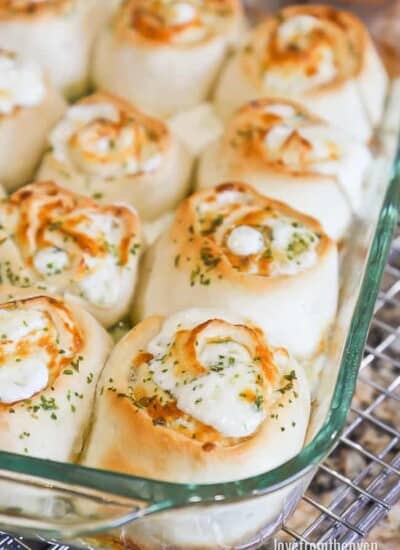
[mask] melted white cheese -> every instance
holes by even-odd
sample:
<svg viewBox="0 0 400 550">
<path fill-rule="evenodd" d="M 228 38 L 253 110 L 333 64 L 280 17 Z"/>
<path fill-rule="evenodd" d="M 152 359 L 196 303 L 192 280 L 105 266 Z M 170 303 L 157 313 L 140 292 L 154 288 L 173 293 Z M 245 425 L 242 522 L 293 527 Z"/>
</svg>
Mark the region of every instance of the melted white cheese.
<svg viewBox="0 0 400 550">
<path fill-rule="evenodd" d="M 100 307 L 110 307 L 116 304 L 120 295 L 120 287 L 119 283 L 124 267 L 119 265 L 120 261 L 117 251 L 121 243 L 124 229 L 119 219 L 109 214 L 89 213 L 84 221 L 77 226 L 78 231 L 86 234 L 91 237 L 107 243 L 108 253 L 104 256 L 94 257 L 86 253 L 83 254 L 88 273 L 77 282 L 78 287 L 88 301 Z"/>
<path fill-rule="evenodd" d="M 226 437 L 244 437 L 254 433 L 266 416 L 265 408 L 243 398 L 243 392 L 250 391 L 257 395 L 261 395 L 261 388 L 257 379 L 259 369 L 245 347 L 234 340 L 230 341 L 225 338 L 223 342 L 203 341 L 197 352 L 197 358 L 208 372 L 193 379 L 186 377 L 176 377 L 174 370 L 174 364 L 165 360 L 165 355 L 169 349 L 177 330 L 191 329 L 210 319 L 219 319 L 238 324 L 238 319 L 234 320 L 227 314 L 211 310 L 188 310 L 174 315 L 165 321 L 161 331 L 148 345 L 148 350 L 154 357 L 150 364 L 154 382 L 162 389 L 171 393 L 176 400 L 179 409 L 196 419 L 215 428 Z"/>
<path fill-rule="evenodd" d="M 227 242 L 228 247 L 234 255 L 245 256 L 256 254 L 261 252 L 265 245 L 263 236 L 259 231 L 252 227 L 246 225 L 235 227 L 235 229 L 230 233 Z"/>
<path fill-rule="evenodd" d="M 30 62 L 22 60 L 12 54 L 2 54 L 0 57 L 0 113 L 5 114 L 9 114 L 17 107 L 33 107 L 41 103 L 45 96 L 46 91 L 42 73 L 38 66 Z"/>
<path fill-rule="evenodd" d="M 117 303 L 120 295 L 119 281 L 121 276 L 121 270 L 117 267 L 115 258 L 108 255 L 106 258 L 98 259 L 87 256 L 84 259 L 90 273 L 79 281 L 78 285 L 85 299 L 97 306 L 106 308 L 111 307 Z"/>
<path fill-rule="evenodd" d="M 29 398 L 47 386 L 49 376 L 48 367 L 49 357 L 44 349 L 34 345 L 35 341 L 49 330 L 47 319 L 43 313 L 33 310 L 4 310 L 0 311 L 0 344 L 4 358 L 0 365 L 0 403 L 10 403 Z M 33 347 L 32 353 L 18 357 L 18 344 L 23 340 L 29 342 Z"/>
<path fill-rule="evenodd" d="M 318 19 L 309 15 L 296 15 L 296 16 L 286 19 L 283 23 L 279 25 L 278 32 L 278 39 L 281 47 L 285 48 L 293 41 L 301 41 L 301 38 L 321 26 Z"/>
<path fill-rule="evenodd" d="M 172 26 L 188 24 L 196 18 L 197 12 L 194 6 L 186 2 L 182 2 L 178 1 L 166 6 L 164 11 L 165 19 L 168 25 Z"/>
<path fill-rule="evenodd" d="M 0 334 L 1 340 L 10 340 L 15 342 L 28 336 L 29 334 L 44 330 L 47 326 L 47 320 L 40 312 L 32 310 L 14 310 L 0 309 Z"/>
<path fill-rule="evenodd" d="M 273 257 L 278 258 L 271 263 L 271 276 L 294 275 L 311 267 L 318 261 L 317 248 L 319 240 L 315 233 L 306 227 L 298 224 L 294 226 L 292 221 L 286 218 L 272 218 L 268 220 L 268 225 L 272 226 L 273 230 L 272 243 Z M 296 247 L 299 240 L 305 246 Z"/>
<path fill-rule="evenodd" d="M 61 273 L 69 264 L 69 257 L 68 253 L 61 249 L 56 247 L 48 247 L 38 251 L 34 256 L 33 263 L 36 270 L 42 275 L 49 276 Z"/>
<path fill-rule="evenodd" d="M 47 354 L 43 351 L 39 349 L 34 357 L 27 357 L 20 363 L 12 360 L 0 366 L 0 403 L 10 404 L 11 403 L 31 398 L 34 394 L 42 390 L 48 385 L 49 373 L 47 366 Z"/>
</svg>

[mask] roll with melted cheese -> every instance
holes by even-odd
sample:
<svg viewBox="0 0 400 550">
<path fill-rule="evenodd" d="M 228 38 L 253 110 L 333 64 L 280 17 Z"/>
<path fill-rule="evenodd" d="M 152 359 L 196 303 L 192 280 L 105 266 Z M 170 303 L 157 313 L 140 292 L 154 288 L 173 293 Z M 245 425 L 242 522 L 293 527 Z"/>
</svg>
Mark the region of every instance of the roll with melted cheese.
<svg viewBox="0 0 400 550">
<path fill-rule="evenodd" d="M 242 318 L 229 313 L 213 310 L 193 309 L 180 312 L 168 318 L 152 317 L 137 325 L 115 348 L 105 369 L 99 385 L 93 428 L 84 462 L 88 465 L 153 478 L 188 483 L 206 483 L 233 480 L 263 472 L 282 463 L 301 449 L 309 417 L 310 397 L 303 371 L 285 350 L 270 348 L 261 330 Z M 281 409 L 278 419 L 273 415 Z M 110 437 L 104 438 L 105 431 Z"/>
<path fill-rule="evenodd" d="M 284 204 L 262 196 L 247 185 L 236 183 L 225 183 L 215 188 L 194 194 L 182 203 L 171 226 L 150 249 L 145 260 L 135 312 L 135 316 L 143 319 L 154 314 L 166 315 L 190 306 L 227 308 L 239 314 L 246 312 L 253 321 L 265 331 L 271 344 L 284 347 L 300 358 L 309 357 L 318 352 L 336 313 L 338 293 L 338 259 L 336 246 L 323 231 L 319 223 Z"/>
<path fill-rule="evenodd" d="M 221 310 L 189 309 L 166 318 L 152 317 L 139 324 L 115 347 L 99 382 L 92 430 L 83 459 L 84 465 L 174 482 L 191 483 L 217 483 L 249 477 L 269 470 L 292 458 L 302 448 L 310 414 L 310 392 L 303 370 L 285 349 L 271 348 L 263 331 L 244 318 Z M 134 522 L 124 530 L 123 540 L 126 545 L 137 544 L 142 548 L 230 548 L 261 528 L 267 517 L 279 513 L 284 495 L 273 495 L 261 504 L 259 500 L 236 504 L 172 512 Z"/>
<path fill-rule="evenodd" d="M 205 188 L 224 181 L 245 181 L 262 194 L 285 202 L 294 208 L 318 219 L 329 236 L 338 240 L 344 237 L 352 218 L 352 213 L 360 211 L 364 179 L 371 160 L 371 154 L 363 143 L 349 138 L 344 132 L 330 125 L 300 105 L 289 100 L 275 99 L 265 99 L 248 103 L 235 115 L 228 125 L 223 136 L 207 148 L 200 161 L 198 175 L 198 188 Z"/>
<path fill-rule="evenodd" d="M 242 48 L 228 65 L 220 81 L 216 94 L 216 104 L 219 111 L 224 117 L 247 101 L 268 96 L 286 97 L 300 100 L 316 113 L 363 140 L 369 139 L 374 129 L 381 119 L 387 87 L 387 75 L 366 28 L 354 15 L 325 6 L 302 5 L 288 7 L 269 17 L 252 31 Z"/>
<path fill-rule="evenodd" d="M 70 108 L 63 119 L 54 129 L 50 136 L 51 151 L 45 156 L 39 171 L 39 179 L 55 180 L 69 189 L 91 196 L 104 203 L 110 203 L 122 201 L 133 205 L 144 219 L 152 220 L 174 208 L 187 192 L 192 168 L 192 157 L 164 122 L 147 116 L 129 103 L 107 93 L 97 93 L 82 100 Z"/>
<path fill-rule="evenodd" d="M 205 99 L 216 77 L 241 20 L 240 2 L 235 0 L 124 0 L 112 23 L 100 33 L 95 49 L 93 77 L 97 86 L 127 98 L 150 113 L 164 118 L 179 111 L 191 108 Z"/>
<path fill-rule="evenodd" d="M 13 52 L 0 49 L 0 181 L 8 190 L 12 190 L 32 179 L 41 157 L 46 147 L 47 134 L 62 115 L 66 108 L 65 102 L 59 92 L 49 85 L 38 65 L 25 59 Z"/>
<path fill-rule="evenodd" d="M 137 266 L 141 251 L 141 231 L 138 217 L 132 208 L 122 205 L 99 206 L 95 201 L 66 190 L 51 182 L 39 182 L 22 188 L 8 199 L 0 200 L 0 273 L 3 281 L 21 287 L 36 286 L 67 296 L 89 311 L 105 326 L 111 326 L 129 311 L 135 287 Z"/>
<path fill-rule="evenodd" d="M 75 97 L 83 93 L 88 86 L 89 68 L 89 60 L 95 36 L 110 15 L 115 4 L 115 0 L 0 0 L 0 46 L 10 48 L 39 63 L 46 72 L 55 86 L 60 89 L 69 97 Z"/>
<path fill-rule="evenodd" d="M 111 347 L 110 338 L 105 331 L 90 314 L 73 304 L 51 296 L 2 285 L 0 293 L 0 450 L 60 461 L 74 461 L 81 452 L 91 413 L 96 383 Z"/>
</svg>

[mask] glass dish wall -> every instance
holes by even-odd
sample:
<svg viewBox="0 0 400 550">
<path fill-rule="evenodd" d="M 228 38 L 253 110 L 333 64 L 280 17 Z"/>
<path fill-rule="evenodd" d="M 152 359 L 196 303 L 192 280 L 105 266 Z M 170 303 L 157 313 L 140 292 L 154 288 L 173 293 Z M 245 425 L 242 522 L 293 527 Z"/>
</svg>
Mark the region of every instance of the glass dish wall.
<svg viewBox="0 0 400 550">
<path fill-rule="evenodd" d="M 316 466 L 334 446 L 344 425 L 351 401 L 365 340 L 397 216 L 399 200 L 399 160 L 397 146 L 400 124 L 400 84 L 393 78 L 384 119 L 376 140 L 374 164 L 366 188 L 362 216 L 355 221 L 351 231 L 352 239 L 342 250 L 342 285 L 339 312 L 332 336 L 326 363 L 316 395 L 306 446 L 296 457 L 272 471 L 242 481 L 209 485 L 185 485 L 160 482 L 102 471 L 91 470 L 75 465 L 57 463 L 0 452 L 0 528 L 28 535 L 38 534 L 87 547 L 121 547 L 121 540 L 128 542 L 133 539 L 144 547 L 163 548 L 163 533 L 174 531 L 180 548 L 219 547 L 221 540 L 238 549 L 257 547 L 261 541 L 277 531 L 287 516 L 292 512 L 311 479 Z M 253 1 L 248 3 L 259 11 L 263 3 Z"/>
</svg>

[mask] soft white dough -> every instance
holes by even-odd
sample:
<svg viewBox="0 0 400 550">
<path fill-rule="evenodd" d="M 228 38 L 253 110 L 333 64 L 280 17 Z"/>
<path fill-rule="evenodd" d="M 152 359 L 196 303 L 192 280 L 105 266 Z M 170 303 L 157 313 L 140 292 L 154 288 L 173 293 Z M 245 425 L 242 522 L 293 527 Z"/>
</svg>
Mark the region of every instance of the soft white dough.
<svg viewBox="0 0 400 550">
<path fill-rule="evenodd" d="M 8 115 L 2 117 L 0 128 L 0 181 L 8 191 L 12 191 L 24 184 L 32 180 L 42 155 L 46 148 L 48 132 L 60 118 L 66 109 L 65 101 L 55 88 L 47 86 L 45 96 L 41 103 L 32 107 L 23 107 Z"/>
<path fill-rule="evenodd" d="M 0 46 L 11 49 L 37 62 L 43 67 L 55 86 L 64 92 L 65 96 L 74 98 L 84 93 L 88 86 L 89 80 L 89 63 L 94 40 L 99 30 L 104 24 L 115 8 L 116 0 L 71 0 L 72 5 L 58 11 L 56 6 L 53 12 L 40 14 L 40 10 L 51 10 L 48 6 L 38 7 L 38 11 L 33 13 L 23 13 L 19 16 L 4 17 L 0 19 Z"/>
<path fill-rule="evenodd" d="M 187 149 L 197 156 L 203 152 L 209 144 L 219 138 L 223 131 L 223 126 L 222 122 L 215 112 L 212 103 L 202 103 L 192 109 L 178 113 L 169 119 L 168 123 L 171 128 L 185 145 Z"/>
<path fill-rule="evenodd" d="M 134 9 L 135 1 L 123 4 L 112 25 L 103 28 L 96 42 L 92 72 L 94 82 L 97 87 L 117 94 L 135 103 L 150 114 L 166 118 L 178 112 L 192 108 L 206 99 L 215 81 L 237 29 L 241 23 L 241 13 L 239 4 L 235 1 L 231 2 L 233 11 L 231 15 L 225 16 L 231 20 L 221 24 L 221 29 L 187 44 L 182 37 L 182 42 L 149 40 L 132 28 L 125 28 L 126 20 L 120 25 L 124 28 L 119 28 L 119 19 L 130 19 L 130 15 L 123 15 Z M 206 27 L 209 23 L 205 20 L 202 24 Z M 202 10 L 201 1 L 197 9 Z"/>
<path fill-rule="evenodd" d="M 147 52 L 141 47 L 137 48 L 129 43 L 125 44 L 117 39 L 109 28 L 105 28 L 99 37 L 96 47 L 93 69 L 93 79 L 97 87 L 117 94 L 137 104 L 150 114 L 166 118 L 182 110 L 189 109 L 202 102 L 207 96 L 211 86 L 214 82 L 226 51 L 226 44 L 221 38 L 198 49 L 177 52 L 170 49 L 155 51 L 151 49 Z"/>
</svg>

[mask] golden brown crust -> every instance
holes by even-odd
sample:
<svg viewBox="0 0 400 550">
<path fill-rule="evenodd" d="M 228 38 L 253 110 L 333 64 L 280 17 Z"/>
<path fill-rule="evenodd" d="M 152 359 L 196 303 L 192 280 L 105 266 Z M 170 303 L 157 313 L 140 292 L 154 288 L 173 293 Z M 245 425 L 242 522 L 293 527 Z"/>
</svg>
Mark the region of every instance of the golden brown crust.
<svg viewBox="0 0 400 550">
<path fill-rule="evenodd" d="M 258 257 L 246 256 L 243 261 L 252 263 L 256 262 L 258 266 L 257 272 L 248 273 L 249 263 L 238 265 L 226 248 L 220 241 L 221 236 L 216 240 L 215 233 L 222 224 L 225 215 L 232 212 L 217 211 L 212 218 L 204 220 L 199 217 L 198 210 L 199 205 L 215 200 L 216 196 L 227 191 L 242 193 L 248 198 L 252 211 L 243 218 L 236 219 L 234 223 L 259 227 L 258 218 L 265 216 L 266 212 L 276 212 L 280 216 L 286 216 L 295 220 L 315 233 L 319 239 L 316 251 L 319 259 L 329 255 L 335 244 L 323 231 L 321 225 L 316 220 L 293 209 L 281 202 L 267 198 L 253 190 L 250 186 L 238 182 L 221 184 L 212 189 L 196 193 L 184 201 L 177 211 L 175 220 L 170 230 L 170 239 L 176 249 L 175 268 L 191 274 L 192 279 L 196 277 L 192 284 L 199 282 L 204 285 L 212 284 L 212 280 L 223 279 L 244 287 L 256 294 L 276 286 L 285 285 L 292 275 L 282 275 L 278 277 L 269 277 L 269 269 L 271 258 L 262 251 Z M 233 210 L 242 208 L 243 202 L 239 201 L 232 206 Z M 227 231 L 231 231 L 235 225 L 230 224 Z M 264 233 L 264 238 L 268 243 L 268 234 Z"/>
<path fill-rule="evenodd" d="M 112 444 L 106 444 L 96 448 L 96 467 L 142 476 L 161 479 L 171 479 L 174 457 L 178 457 L 185 466 L 184 476 L 194 479 L 205 471 L 212 471 L 213 465 L 219 467 L 234 462 L 236 468 L 245 467 L 249 456 L 257 453 L 266 435 L 271 418 L 297 399 L 300 383 L 296 376 L 283 377 L 274 365 L 273 384 L 275 390 L 283 386 L 278 399 L 269 405 L 267 417 L 258 429 L 250 436 L 229 441 L 220 435 L 209 442 L 205 438 L 183 433 L 172 428 L 167 424 L 155 422 L 145 406 L 140 405 L 134 398 L 128 398 L 126 393 L 130 378 L 130 370 L 137 356 L 141 354 L 148 344 L 160 331 L 164 319 L 160 317 L 151 317 L 140 323 L 120 342 L 119 355 L 112 354 L 105 378 L 100 386 L 97 406 L 107 413 L 107 427 L 112 435 Z M 272 356 L 272 351 L 266 344 L 264 335 L 260 332 L 258 336 L 267 353 Z M 117 367 L 119 371 L 115 379 L 108 376 L 114 371 L 109 365 Z M 278 350 L 287 357 L 287 351 Z M 92 438 L 89 445 L 96 445 Z M 88 465 L 94 465 L 91 458 Z"/>
<path fill-rule="evenodd" d="M 260 370 L 260 385 L 265 392 L 272 385 L 276 383 L 278 372 L 271 352 L 264 343 L 265 337 L 259 329 L 241 324 L 233 325 L 219 319 L 210 319 L 189 330 L 180 329 L 175 334 L 168 353 L 169 360 L 174 364 L 174 376 L 184 379 L 188 377 L 195 379 L 207 374 L 207 369 L 200 361 L 197 354 L 197 347 L 203 338 L 209 343 L 223 342 L 223 338 L 207 338 L 208 333 L 218 330 L 234 341 L 240 343 L 249 353 Z M 125 396 L 134 406 L 143 410 L 154 425 L 159 425 L 202 443 L 205 450 L 212 450 L 215 445 L 230 446 L 238 444 L 239 440 L 234 438 L 224 437 L 215 429 L 197 420 L 182 412 L 178 407 L 176 400 L 172 399 L 167 395 L 154 393 L 155 387 L 149 389 L 148 384 L 138 382 L 131 384 L 131 391 Z M 151 361 L 155 358 L 152 354 L 144 352 L 139 354 L 132 359 L 132 378 L 146 381 L 151 373 Z M 257 396 L 253 390 L 245 390 L 242 398 L 253 406 L 257 400 Z M 144 369 L 144 373 L 139 372 Z"/>
<path fill-rule="evenodd" d="M 11 0 L 0 0 L 0 21 L 15 20 L 33 20 L 31 19 L 63 14 L 73 6 L 75 0 L 44 0 L 41 2 L 34 2 L 31 0 L 19 1 Z"/>
<path fill-rule="evenodd" d="M 262 172 L 268 169 L 279 175 L 285 175 L 296 179 L 305 184 L 312 183 L 313 179 L 332 181 L 332 176 L 312 170 L 312 164 L 319 161 L 313 158 L 313 144 L 301 135 L 301 128 L 311 126 L 327 126 L 326 122 L 321 118 L 315 115 L 304 106 L 289 99 L 271 98 L 257 99 L 241 107 L 231 120 L 221 141 L 221 159 L 228 154 L 230 160 L 231 168 L 239 177 L 242 172 L 247 173 L 249 169 Z M 292 127 L 292 131 L 278 151 L 274 150 L 272 154 L 264 141 L 270 131 L 278 125 L 286 123 L 284 116 L 272 113 L 266 109 L 271 106 L 280 106 L 293 108 L 295 116 L 299 116 L 299 122 Z M 333 142 L 329 158 L 322 157 L 322 161 L 333 161 L 337 160 L 339 153 Z M 285 156 L 290 154 L 293 152 L 298 160 L 295 170 L 285 160 Z"/>
<path fill-rule="evenodd" d="M 83 220 L 82 215 L 72 216 L 76 210 L 84 209 L 105 214 L 109 213 L 123 220 L 126 236 L 121 241 L 118 253 L 121 265 L 125 265 L 128 261 L 133 236 L 140 234 L 139 223 L 138 219 L 129 208 L 123 205 L 116 205 L 100 206 L 93 200 L 60 187 L 53 182 L 38 182 L 22 188 L 5 201 L 4 205 L 7 212 L 11 214 L 14 208 L 19 211 L 20 220 L 13 237 L 18 244 L 27 265 L 32 267 L 33 255 L 39 248 L 46 246 L 46 231 L 52 228 L 63 233 L 65 237 L 71 239 L 83 251 L 87 251 L 94 256 L 104 256 L 109 253 L 106 241 L 99 242 L 96 238 L 92 238 L 79 230 L 79 225 Z M 64 218 L 70 216 L 68 220 Z"/>
<path fill-rule="evenodd" d="M 183 47 L 194 47 L 201 43 L 213 40 L 219 35 L 230 31 L 235 21 L 242 13 L 240 2 L 236 0 L 202 0 L 201 6 L 187 2 L 196 12 L 194 18 L 189 21 L 168 24 L 168 11 L 172 7 L 157 0 L 125 0 L 115 19 L 115 30 L 122 40 L 134 41 L 140 45 L 157 47 L 168 45 Z M 187 32 L 200 33 L 199 38 L 186 42 L 184 37 Z M 208 16 L 205 22 L 202 18 L 203 10 Z M 215 23 L 211 26 L 209 21 L 215 18 Z"/>
<path fill-rule="evenodd" d="M 137 108 L 131 103 L 113 94 L 103 91 L 102 90 L 80 100 L 76 105 L 80 105 L 111 104 L 117 108 L 120 118 L 118 122 L 114 122 L 107 120 L 97 120 L 89 122 L 83 129 L 84 132 L 86 128 L 95 131 L 97 125 L 97 132 L 100 138 L 104 136 L 118 136 L 122 129 L 129 127 L 135 132 L 135 144 L 136 152 L 140 152 L 140 147 L 148 140 L 156 142 L 160 153 L 161 154 L 165 153 L 172 145 L 172 135 L 167 125 L 162 120 L 147 115 L 142 111 Z M 78 138 L 76 132 L 71 139 L 71 146 Z M 143 172 L 139 172 L 133 176 L 136 177 L 142 176 Z"/>
<path fill-rule="evenodd" d="M 47 319 L 48 323 L 58 331 L 62 330 L 67 337 L 69 345 L 67 350 L 63 349 L 59 339 L 54 339 L 52 331 L 48 328 L 38 340 L 30 342 L 28 338 L 19 340 L 15 350 L 16 357 L 20 362 L 39 346 L 43 350 L 45 350 L 50 359 L 48 367 L 49 377 L 47 386 L 32 396 L 32 399 L 45 392 L 50 388 L 58 388 L 63 386 L 63 374 L 73 365 L 79 365 L 80 355 L 84 346 L 84 336 L 80 328 L 77 324 L 71 311 L 60 299 L 45 295 L 36 295 L 31 297 L 24 297 L 12 299 L 0 305 L 0 309 L 8 311 L 23 309 L 40 311 Z M 10 359 L 10 353 L 7 347 L 11 342 L 7 339 L 7 335 L 3 334 L 0 341 L 0 365 Z M 0 414 L 9 414 L 16 404 L 26 400 L 9 403 L 0 403 Z M 5 286 L 2 291 L 6 290 Z"/>
<path fill-rule="evenodd" d="M 315 70 L 315 63 L 318 57 L 315 53 L 319 45 L 326 45 L 332 49 L 337 73 L 330 81 L 317 86 L 311 91 L 310 95 L 321 92 L 333 91 L 342 85 L 346 80 L 358 77 L 365 68 L 366 58 L 366 46 L 370 39 L 368 32 L 364 24 L 354 14 L 323 5 L 301 5 L 290 6 L 269 17 L 254 30 L 242 54 L 242 61 L 245 71 L 257 87 L 261 86 L 260 76 L 268 67 L 281 66 L 295 67 L 298 62 L 307 67 L 307 74 L 312 75 Z M 296 43 L 285 48 L 279 47 L 277 41 L 277 30 L 284 21 L 298 15 L 313 16 L 323 23 L 324 28 L 316 30 L 310 34 L 310 42 L 306 48 L 299 47 Z"/>
</svg>

